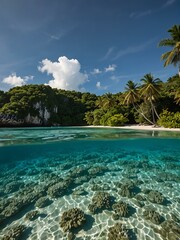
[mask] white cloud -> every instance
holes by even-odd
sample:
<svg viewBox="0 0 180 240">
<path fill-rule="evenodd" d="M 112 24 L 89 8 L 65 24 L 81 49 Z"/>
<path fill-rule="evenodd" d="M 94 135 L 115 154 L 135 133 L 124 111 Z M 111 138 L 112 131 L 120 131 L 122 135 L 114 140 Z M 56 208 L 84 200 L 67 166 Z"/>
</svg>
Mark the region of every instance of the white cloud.
<svg viewBox="0 0 180 240">
<path fill-rule="evenodd" d="M 14 73 L 10 75 L 2 80 L 2 82 L 10 85 L 14 87 L 16 86 L 20 86 L 25 85 L 28 80 L 32 80 L 33 78 L 33 76 L 26 76 L 22 78 L 23 77 L 17 76 L 16 77 L 16 73 Z"/>
<path fill-rule="evenodd" d="M 78 60 L 76 59 L 69 59 L 65 56 L 63 56 L 58 58 L 58 62 L 53 62 L 47 59 L 42 60 L 41 64 L 38 68 L 38 70 L 42 72 L 47 72 L 48 75 L 52 75 L 53 79 L 49 81 L 47 85 L 49 85 L 53 88 L 63 89 L 68 90 L 81 90 L 80 86 L 84 84 L 88 79 L 88 75 L 80 72 L 81 66 Z"/>
<path fill-rule="evenodd" d="M 155 41 L 155 39 L 150 39 L 150 40 L 146 42 L 141 44 L 141 45 L 126 47 L 128 48 L 119 51 L 113 59 L 114 60 L 116 60 L 121 57 L 127 55 L 143 51 L 145 49 Z"/>
<path fill-rule="evenodd" d="M 147 16 L 152 14 L 152 10 L 149 9 L 149 10 L 142 12 L 133 12 L 129 15 L 131 19 L 132 18 L 139 18 Z"/>
<path fill-rule="evenodd" d="M 174 4 L 176 0 L 167 0 L 165 4 L 164 3 L 163 7 L 167 7 L 173 4 L 173 2 Z"/>
<path fill-rule="evenodd" d="M 107 86 L 102 86 L 100 81 L 99 80 L 96 84 L 96 86 L 98 89 L 102 89 L 106 90 L 107 88 Z"/>
<path fill-rule="evenodd" d="M 103 72 L 97 68 L 95 68 L 91 73 L 91 74 L 96 75 L 97 74 L 101 74 Z"/>
<path fill-rule="evenodd" d="M 110 72 L 115 71 L 115 70 L 117 66 L 115 64 L 111 64 L 113 65 L 109 65 L 106 69 L 105 67 L 105 72 Z"/>
<path fill-rule="evenodd" d="M 114 47 L 110 47 L 106 53 L 100 60 L 103 61 L 109 58 L 113 51 L 114 51 Z"/>
</svg>

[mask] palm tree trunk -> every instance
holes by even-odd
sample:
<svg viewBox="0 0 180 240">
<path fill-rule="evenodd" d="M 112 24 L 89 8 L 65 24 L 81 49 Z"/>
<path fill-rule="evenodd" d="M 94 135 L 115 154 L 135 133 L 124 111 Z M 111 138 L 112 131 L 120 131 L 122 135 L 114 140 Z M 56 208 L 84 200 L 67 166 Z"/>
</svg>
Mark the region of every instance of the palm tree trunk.
<svg viewBox="0 0 180 240">
<path fill-rule="evenodd" d="M 155 125 L 155 116 L 154 107 L 151 97 L 150 99 L 151 109 L 153 122 Z"/>
<path fill-rule="evenodd" d="M 156 110 L 155 105 L 154 107 L 154 111 L 158 119 L 160 118 L 159 115 Z"/>
<path fill-rule="evenodd" d="M 143 112 L 139 111 L 136 107 L 134 103 L 133 102 L 133 106 L 137 112 L 143 116 L 145 120 L 149 122 L 150 124 L 154 125 L 154 123 L 145 116 Z M 140 108 L 139 105 L 138 107 Z"/>
<path fill-rule="evenodd" d="M 156 115 L 159 120 L 159 116 L 154 105 L 152 101 L 152 99 L 150 99 L 151 106 L 152 112 L 153 121 L 155 124 L 155 118 L 154 113 Z"/>
</svg>

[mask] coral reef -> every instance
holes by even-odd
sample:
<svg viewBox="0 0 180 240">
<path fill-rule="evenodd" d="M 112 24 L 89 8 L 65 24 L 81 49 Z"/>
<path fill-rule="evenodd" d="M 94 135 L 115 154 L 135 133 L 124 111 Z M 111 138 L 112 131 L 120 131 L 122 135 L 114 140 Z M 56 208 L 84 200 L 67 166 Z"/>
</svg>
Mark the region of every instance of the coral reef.
<svg viewBox="0 0 180 240">
<path fill-rule="evenodd" d="M 18 240 L 18 239 L 20 240 L 21 238 L 21 236 L 25 229 L 25 226 L 23 225 L 17 225 L 19 226 L 15 226 L 9 229 L 8 229 L 7 233 L 5 233 L 1 240 Z"/>
<path fill-rule="evenodd" d="M 16 182 L 14 181 L 9 183 L 5 186 L 4 193 L 10 193 L 20 190 L 18 189 L 22 187 L 25 185 L 21 182 Z"/>
<path fill-rule="evenodd" d="M 149 220 L 153 223 L 156 224 L 160 224 L 163 220 L 162 216 L 152 208 L 148 208 L 143 212 L 143 217 L 144 215 L 145 219 Z"/>
<path fill-rule="evenodd" d="M 60 227 L 62 228 L 64 232 L 74 230 L 72 229 L 77 228 L 83 225 L 86 221 L 85 215 L 83 211 L 81 209 L 77 208 L 73 208 L 67 211 L 63 212 L 60 223 Z"/>
<path fill-rule="evenodd" d="M 92 205 L 91 203 L 88 207 L 91 213 L 96 214 L 94 213 L 98 213 L 98 211 L 105 209 L 107 209 L 111 208 L 112 204 L 112 199 L 109 193 L 105 192 L 96 192 L 93 198 L 92 199 Z"/>
<path fill-rule="evenodd" d="M 112 205 L 112 207 L 116 214 L 120 216 L 121 217 L 127 217 L 129 213 L 129 207 L 127 203 L 121 201 L 117 203 Z"/>
<path fill-rule="evenodd" d="M 163 240 L 179 240 L 180 238 L 180 225 L 177 223 L 171 220 L 167 220 L 165 221 L 161 224 L 161 228 L 158 228 L 154 227 L 153 229 L 156 233 L 160 234 Z"/>
<path fill-rule="evenodd" d="M 35 187 L 34 184 L 29 184 L 31 185 L 28 185 L 22 189 L 18 191 L 18 193 L 13 196 L 13 197 L 6 200 L 1 201 L 2 206 L 3 208 L 1 214 L 4 218 L 4 219 L 8 219 L 6 218 L 13 216 L 18 213 L 23 209 L 29 205 L 33 203 L 43 195 L 43 190 L 41 190 Z"/>
<path fill-rule="evenodd" d="M 130 239 L 128 235 L 128 231 L 125 229 L 121 223 L 116 223 L 114 226 L 109 228 L 108 236 L 108 240 L 128 240 Z"/>
<path fill-rule="evenodd" d="M 149 192 L 147 197 L 149 201 L 150 201 L 154 203 L 163 204 L 165 200 L 164 196 L 159 192 L 157 191 L 153 191 L 153 190 Z"/>
<path fill-rule="evenodd" d="M 55 198 L 62 197 L 67 192 L 68 188 L 68 184 L 66 182 L 62 181 L 62 182 L 57 183 L 48 188 L 47 193 L 51 198 Z"/>
<path fill-rule="evenodd" d="M 49 205 L 51 202 L 47 197 L 42 197 L 40 198 L 36 201 L 35 206 L 39 208 L 43 208 Z"/>
<path fill-rule="evenodd" d="M 37 216 L 39 212 L 36 210 L 28 212 L 25 216 L 25 219 L 28 220 L 33 221 Z"/>
<path fill-rule="evenodd" d="M 120 189 L 119 193 L 121 196 L 131 198 L 135 196 L 136 194 L 136 188 L 135 184 L 131 181 L 127 181 L 121 185 L 121 191 Z"/>
<path fill-rule="evenodd" d="M 146 199 L 146 197 L 142 195 L 138 194 L 134 197 L 139 201 L 145 201 Z"/>
<path fill-rule="evenodd" d="M 100 175 L 105 174 L 103 173 L 109 169 L 106 167 L 101 166 L 97 166 L 95 167 L 91 167 L 88 171 L 89 175 L 94 176 Z"/>
</svg>

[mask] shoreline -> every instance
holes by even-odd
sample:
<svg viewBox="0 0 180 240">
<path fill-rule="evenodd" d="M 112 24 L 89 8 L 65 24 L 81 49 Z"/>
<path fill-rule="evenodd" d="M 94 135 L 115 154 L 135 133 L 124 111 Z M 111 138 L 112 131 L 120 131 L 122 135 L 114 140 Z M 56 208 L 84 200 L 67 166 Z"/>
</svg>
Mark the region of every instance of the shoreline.
<svg viewBox="0 0 180 240">
<path fill-rule="evenodd" d="M 144 130 L 148 131 L 146 130 L 155 131 L 167 131 L 180 132 L 180 128 L 170 128 L 158 127 L 150 125 L 133 125 L 117 126 L 95 126 L 91 125 L 89 126 L 85 126 L 83 127 L 92 128 L 113 128 L 122 129 L 137 130 Z"/>
</svg>

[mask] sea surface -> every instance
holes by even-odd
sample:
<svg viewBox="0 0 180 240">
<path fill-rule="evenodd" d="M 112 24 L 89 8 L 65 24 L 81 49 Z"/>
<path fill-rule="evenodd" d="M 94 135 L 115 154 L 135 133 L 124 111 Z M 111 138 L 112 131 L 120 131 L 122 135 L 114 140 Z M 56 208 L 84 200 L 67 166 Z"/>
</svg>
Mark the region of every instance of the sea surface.
<svg viewBox="0 0 180 240">
<path fill-rule="evenodd" d="M 51 128 L 22 128 L 0 129 L 0 239 L 57 240 L 92 240 L 129 240 L 180 240 L 180 132 L 127 130 L 113 128 L 53 127 Z"/>
</svg>

